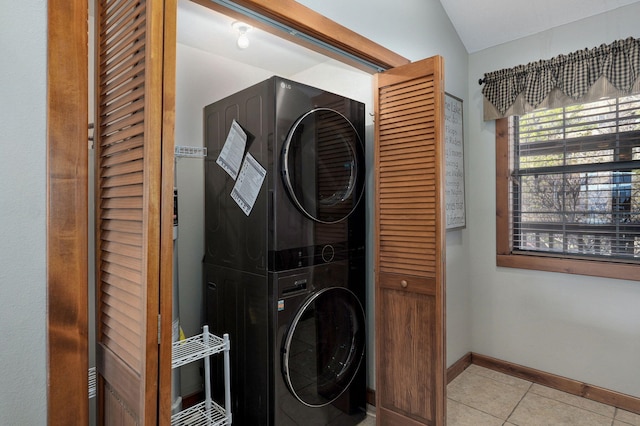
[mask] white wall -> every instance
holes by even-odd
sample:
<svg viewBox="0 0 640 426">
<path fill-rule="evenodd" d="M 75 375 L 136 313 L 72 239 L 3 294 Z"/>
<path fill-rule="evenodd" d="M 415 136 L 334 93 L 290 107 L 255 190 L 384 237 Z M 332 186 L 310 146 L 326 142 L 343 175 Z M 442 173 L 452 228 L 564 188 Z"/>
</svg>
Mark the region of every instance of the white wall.
<svg viewBox="0 0 640 426">
<path fill-rule="evenodd" d="M 3 341 L 0 351 L 0 425 L 46 425 L 46 285 L 45 232 L 46 192 L 46 2 L 42 0 L 25 0 L 3 4 L 0 16 L 0 122 L 0 180 L 2 184 L 0 191 L 0 302 L 0 328 Z"/>
<path fill-rule="evenodd" d="M 469 83 L 468 108 L 465 112 L 468 126 L 466 150 L 468 161 L 467 176 L 468 232 L 472 250 L 470 283 L 472 338 L 472 349 L 476 352 L 636 396 L 640 394 L 640 283 L 575 275 L 538 272 L 495 267 L 495 123 L 482 121 L 482 96 L 477 81 L 484 73 L 595 46 L 631 36 L 640 37 L 640 2 L 621 9 L 472 54 L 469 59 Z"/>
</svg>

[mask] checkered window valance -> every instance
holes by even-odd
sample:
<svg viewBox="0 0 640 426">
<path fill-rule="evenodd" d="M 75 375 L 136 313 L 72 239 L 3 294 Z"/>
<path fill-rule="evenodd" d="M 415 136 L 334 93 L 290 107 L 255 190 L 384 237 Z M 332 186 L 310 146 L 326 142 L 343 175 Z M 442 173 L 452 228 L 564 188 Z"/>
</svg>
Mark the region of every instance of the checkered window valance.
<svg viewBox="0 0 640 426">
<path fill-rule="evenodd" d="M 514 115 L 521 115 L 539 108 L 548 107 L 552 108 L 590 101 L 605 96 L 617 96 L 621 94 L 640 93 L 640 40 L 630 37 L 610 44 L 558 56 L 548 60 L 542 60 L 508 69 L 486 73 L 481 81 L 484 85 L 482 92 L 485 98 L 484 107 L 484 119 L 489 120 Z"/>
</svg>

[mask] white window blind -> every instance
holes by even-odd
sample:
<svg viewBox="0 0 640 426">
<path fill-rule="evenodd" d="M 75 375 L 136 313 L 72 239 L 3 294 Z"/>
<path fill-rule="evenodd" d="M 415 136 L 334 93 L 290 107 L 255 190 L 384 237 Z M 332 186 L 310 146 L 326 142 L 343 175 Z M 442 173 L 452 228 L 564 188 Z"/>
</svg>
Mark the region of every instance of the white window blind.
<svg viewBox="0 0 640 426">
<path fill-rule="evenodd" d="M 562 256 L 593 257 L 626 260 L 640 260 L 640 95 L 605 100 L 561 108 L 545 110 L 511 118 L 512 162 L 511 206 L 512 210 L 513 249 L 517 251 L 543 252 Z"/>
</svg>

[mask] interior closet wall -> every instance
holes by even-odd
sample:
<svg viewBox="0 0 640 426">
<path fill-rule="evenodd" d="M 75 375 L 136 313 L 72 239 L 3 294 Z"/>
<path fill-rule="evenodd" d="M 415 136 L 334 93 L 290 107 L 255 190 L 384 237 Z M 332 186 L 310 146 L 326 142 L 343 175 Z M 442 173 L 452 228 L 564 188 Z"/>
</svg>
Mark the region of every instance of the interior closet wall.
<svg viewBox="0 0 640 426">
<path fill-rule="evenodd" d="M 469 63 L 469 128 L 474 140 L 466 146 L 467 158 L 474 158 L 468 163 L 467 192 L 469 227 L 473 231 L 471 238 L 471 292 L 473 351 L 632 395 L 640 397 L 640 308 L 640 282 L 502 268 L 496 268 L 495 263 L 495 130 L 494 122 L 482 122 L 482 96 L 477 81 L 484 73 L 597 46 L 631 36 L 640 37 L 637 19 L 640 14 L 640 2 L 616 10 L 479 52 L 471 55 Z"/>
</svg>

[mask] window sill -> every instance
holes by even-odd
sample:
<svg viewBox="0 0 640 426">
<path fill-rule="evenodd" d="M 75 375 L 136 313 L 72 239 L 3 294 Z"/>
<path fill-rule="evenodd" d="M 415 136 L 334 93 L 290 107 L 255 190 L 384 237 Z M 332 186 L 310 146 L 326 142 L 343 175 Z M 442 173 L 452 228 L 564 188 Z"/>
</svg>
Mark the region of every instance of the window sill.
<svg viewBox="0 0 640 426">
<path fill-rule="evenodd" d="M 497 255 L 497 266 L 515 268 L 582 275 L 617 279 L 632 280 L 636 281 L 640 280 L 640 264 L 609 261 L 602 261 L 582 259 L 571 259 L 518 253 L 514 254 Z"/>
</svg>

